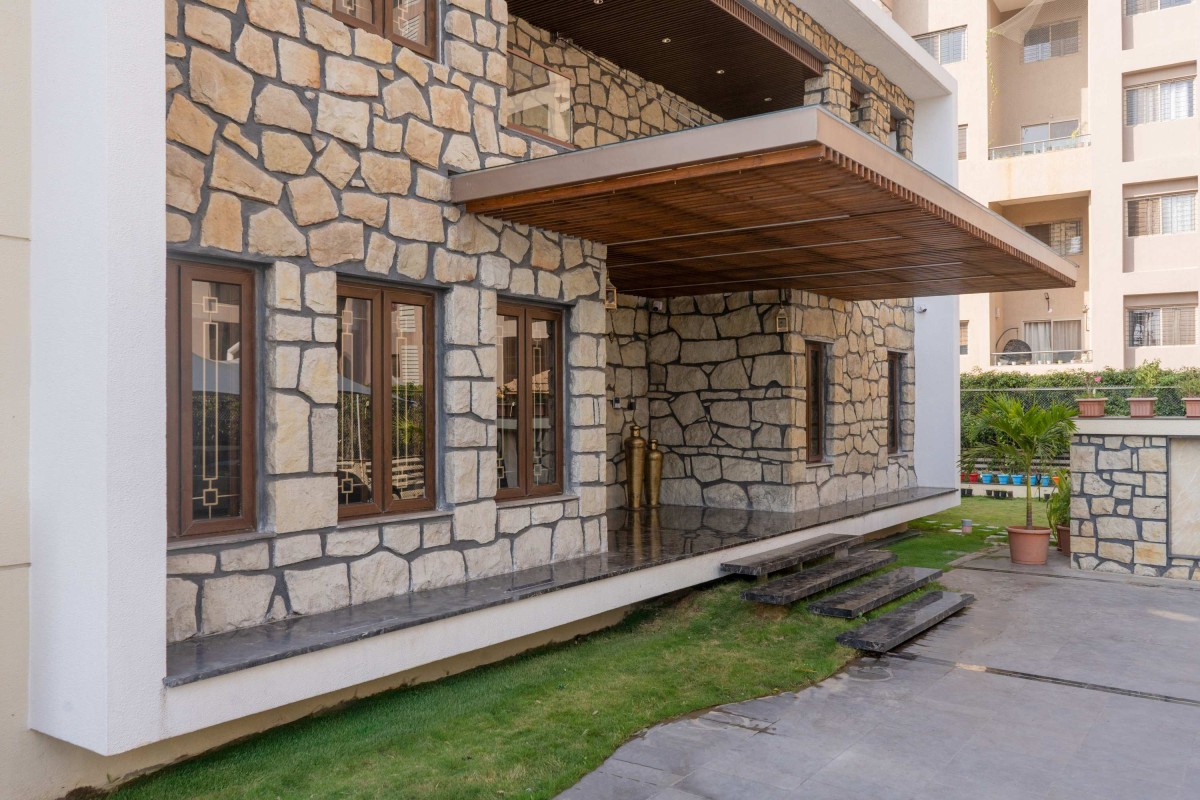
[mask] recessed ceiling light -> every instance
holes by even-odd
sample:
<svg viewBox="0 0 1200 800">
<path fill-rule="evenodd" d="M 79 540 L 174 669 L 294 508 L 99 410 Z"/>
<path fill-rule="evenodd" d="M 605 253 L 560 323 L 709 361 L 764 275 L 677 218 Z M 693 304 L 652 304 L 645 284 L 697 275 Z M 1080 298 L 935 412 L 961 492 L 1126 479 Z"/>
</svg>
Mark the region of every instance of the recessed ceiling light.
<svg viewBox="0 0 1200 800">
<path fill-rule="evenodd" d="M 724 69 L 717 69 L 716 74 L 720 75 L 724 75 L 727 71 Z"/>
<path fill-rule="evenodd" d="M 604 0 L 593 0 L 594 5 L 602 5 L 604 2 Z"/>
<path fill-rule="evenodd" d="M 771 97 L 766 97 L 765 99 L 764 97 L 764 102 L 772 102 L 773 98 Z"/>
<path fill-rule="evenodd" d="M 670 37 L 666 37 L 662 39 L 662 43 L 665 44 L 670 44 L 672 40 L 671 39 Z"/>
</svg>

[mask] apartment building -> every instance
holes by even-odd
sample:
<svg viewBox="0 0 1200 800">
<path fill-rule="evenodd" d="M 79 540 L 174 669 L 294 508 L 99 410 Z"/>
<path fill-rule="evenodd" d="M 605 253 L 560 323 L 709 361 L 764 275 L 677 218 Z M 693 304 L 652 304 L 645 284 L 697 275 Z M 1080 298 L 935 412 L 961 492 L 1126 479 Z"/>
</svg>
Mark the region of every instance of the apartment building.
<svg viewBox="0 0 1200 800">
<path fill-rule="evenodd" d="M 1200 366 L 1196 316 L 1200 274 L 1200 236 L 1196 229 L 1197 177 L 1200 172 L 1200 127 L 1196 118 L 1195 81 L 1200 44 L 1200 3 L 1184 0 L 894 0 L 894 18 L 959 81 L 959 187 L 1080 266 L 1080 281 L 1071 289 L 964 295 L 960 301 L 960 367 L 1041 372 L 1064 368 L 1129 367 L 1154 358 L 1171 367 Z"/>
<path fill-rule="evenodd" d="M 718 578 L 721 562 L 832 532 L 866 535 L 955 504 L 957 295 L 971 288 L 1060 290 L 1076 283 L 1073 264 L 954 188 L 954 80 L 871 0 L 656 0 L 647 2 L 431 0 L 41 0 L 3 5 L 0 238 L 3 266 L 0 413 L 0 799 L 41 800 L 169 762 L 365 694 L 433 678 L 614 623 L 631 604 Z M 627 509 L 625 441 L 636 422 L 664 449 L 661 508 Z"/>
</svg>

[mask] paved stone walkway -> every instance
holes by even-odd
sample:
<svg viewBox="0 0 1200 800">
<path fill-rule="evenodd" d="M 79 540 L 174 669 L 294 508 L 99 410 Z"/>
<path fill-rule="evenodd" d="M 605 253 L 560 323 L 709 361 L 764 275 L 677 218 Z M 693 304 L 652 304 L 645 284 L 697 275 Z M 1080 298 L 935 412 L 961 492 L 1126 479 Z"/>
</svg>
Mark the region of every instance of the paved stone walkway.
<svg viewBox="0 0 1200 800">
<path fill-rule="evenodd" d="M 889 658 L 857 660 L 847 671 L 807 690 L 728 706 L 653 729 L 623 746 L 607 762 L 562 796 L 563 800 L 906 800 L 1066 799 L 1089 800 L 1193 800 L 1200 797 L 1200 588 L 1156 579 L 1121 579 L 1066 570 L 1062 565 L 1041 569 L 1013 569 L 1005 557 L 969 560 L 941 581 L 950 588 L 976 594 L 976 604 Z"/>
</svg>

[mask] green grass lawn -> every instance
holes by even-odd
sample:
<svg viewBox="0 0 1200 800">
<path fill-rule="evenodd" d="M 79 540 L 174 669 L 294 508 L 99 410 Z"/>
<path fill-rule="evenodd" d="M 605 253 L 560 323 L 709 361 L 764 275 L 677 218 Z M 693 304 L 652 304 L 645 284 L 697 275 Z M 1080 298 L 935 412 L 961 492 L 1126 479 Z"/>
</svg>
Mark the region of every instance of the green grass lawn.
<svg viewBox="0 0 1200 800">
<path fill-rule="evenodd" d="M 739 600 L 746 583 L 728 580 L 690 593 L 682 600 L 644 606 L 614 628 L 433 683 L 378 695 L 268 732 L 138 780 L 114 794 L 120 800 L 199 798 L 206 800 L 381 798 L 463 799 L 474 798 L 549 798 L 571 786 L 640 729 L 699 709 L 811 685 L 838 671 L 855 653 L 835 642 L 837 634 L 859 623 L 809 615 L 803 602 L 791 608 L 764 607 Z M 960 536 L 943 528 L 969 514 L 978 524 L 1003 524 L 1023 514 L 1020 501 L 970 499 L 962 507 L 914 523 L 920 535 L 892 545 L 900 564 L 942 567 L 962 555 L 985 547 L 988 530 Z"/>
</svg>

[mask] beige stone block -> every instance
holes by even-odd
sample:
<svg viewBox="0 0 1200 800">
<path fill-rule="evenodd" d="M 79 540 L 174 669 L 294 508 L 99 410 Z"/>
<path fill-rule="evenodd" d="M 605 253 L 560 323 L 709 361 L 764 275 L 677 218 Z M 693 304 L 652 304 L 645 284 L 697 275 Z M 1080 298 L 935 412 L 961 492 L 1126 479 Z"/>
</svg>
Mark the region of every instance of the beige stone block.
<svg viewBox="0 0 1200 800">
<path fill-rule="evenodd" d="M 532 235 L 532 247 L 533 251 L 532 264 L 535 268 L 550 270 L 557 270 L 561 264 L 561 250 L 558 245 L 547 238 L 539 231 L 535 231 Z"/>
<path fill-rule="evenodd" d="M 1133 559 L 1133 548 L 1127 545 L 1111 542 L 1102 541 L 1098 543 L 1097 552 L 1101 558 L 1122 563 L 1132 563 Z"/>
<path fill-rule="evenodd" d="M 347 565 L 343 564 L 335 564 L 327 566 L 303 570 L 285 570 L 285 579 L 293 612 L 301 615 L 318 614 L 345 607 L 350 603 Z"/>
<path fill-rule="evenodd" d="M 379 228 L 383 226 L 387 219 L 388 203 L 386 198 L 382 198 L 368 193 L 346 193 L 341 196 L 342 212 L 345 216 L 362 221 L 373 227 Z"/>
<path fill-rule="evenodd" d="M 465 135 L 457 134 L 450 137 L 443 158 L 445 163 L 462 171 L 473 171 L 480 169 L 478 150 L 473 139 Z"/>
<path fill-rule="evenodd" d="M 338 440 L 338 421 L 336 408 L 314 408 L 311 414 L 311 427 L 313 471 L 318 472 L 333 473 L 336 467 Z"/>
<path fill-rule="evenodd" d="M 314 320 L 314 340 L 323 343 L 335 343 L 338 339 L 338 322 L 336 318 L 328 317 L 322 317 Z"/>
<path fill-rule="evenodd" d="M 242 130 L 232 122 L 226 124 L 222 132 L 222 137 L 235 144 L 254 159 L 258 158 L 260 150 L 258 145 L 243 134 Z"/>
<path fill-rule="evenodd" d="M 279 60 L 280 76 L 284 82 L 294 85 L 317 89 L 321 86 L 321 69 L 319 52 L 315 49 L 288 39 L 281 39 L 279 43 Z"/>
<path fill-rule="evenodd" d="M 182 641 L 197 634 L 197 623 L 196 604 L 199 588 L 195 582 L 170 577 L 167 581 L 167 643 Z"/>
<path fill-rule="evenodd" d="M 365 555 L 378 547 L 380 540 L 379 530 L 373 527 L 332 532 L 326 536 L 325 551 L 326 556 L 347 557 Z"/>
<path fill-rule="evenodd" d="M 465 214 L 448 230 L 447 245 L 450 249 L 469 254 L 478 254 L 494 252 L 499 246 L 500 240 L 496 233 L 482 223 L 475 214 Z"/>
<path fill-rule="evenodd" d="M 1165 472 L 1167 468 L 1166 448 L 1146 448 L 1138 451 L 1138 469 L 1143 472 Z"/>
<path fill-rule="evenodd" d="M 464 552 L 467 568 L 467 580 L 473 580 L 507 574 L 513 570 L 512 561 L 512 546 L 510 540 L 503 539 L 486 546 L 469 549 Z"/>
<path fill-rule="evenodd" d="M 423 92 L 411 78 L 405 77 L 391 83 L 384 87 L 382 96 L 386 115 L 390 120 L 403 116 L 412 116 L 429 122 L 430 118 L 429 108 Z"/>
<path fill-rule="evenodd" d="M 299 342 L 312 340 L 312 322 L 309 318 L 290 314 L 276 313 L 268 316 L 267 333 L 268 341 L 279 342 Z"/>
<path fill-rule="evenodd" d="M 210 184 L 213 188 L 223 189 L 250 198 L 260 200 L 267 203 L 277 203 L 282 192 L 283 184 L 238 154 L 234 150 L 223 143 L 218 143 Z"/>
<path fill-rule="evenodd" d="M 345 100 L 323 92 L 318 98 L 317 129 L 362 148 L 368 146 L 368 132 L 371 115 L 370 105 L 366 102 Z"/>
<path fill-rule="evenodd" d="M 518 233 L 510 228 L 506 228 L 501 235 L 501 252 L 514 263 L 522 263 L 531 246 L 529 238 Z"/>
<path fill-rule="evenodd" d="M 405 239 L 428 242 L 443 242 L 445 238 L 442 209 L 440 205 L 407 198 L 391 198 L 389 209 L 389 231 L 392 235 Z"/>
<path fill-rule="evenodd" d="M 429 245 L 417 243 L 409 243 L 398 246 L 396 261 L 396 269 L 400 274 L 415 280 L 421 280 L 427 275 L 429 262 Z"/>
<path fill-rule="evenodd" d="M 240 63 L 255 72 L 266 77 L 275 78 L 278 70 L 273 38 L 249 25 L 245 25 L 234 48 L 235 56 Z"/>
<path fill-rule="evenodd" d="M 245 122 L 249 117 L 254 81 L 252 74 L 240 67 L 224 60 L 209 50 L 194 47 L 189 62 L 189 83 L 191 99 L 239 122 Z"/>
<path fill-rule="evenodd" d="M 344 189 L 359 167 L 358 161 L 339 143 L 331 142 L 317 159 L 316 170 L 338 189 Z"/>
<path fill-rule="evenodd" d="M 465 582 L 465 563 L 462 554 L 454 551 L 441 551 L 422 555 L 413 560 L 410 566 L 412 591 L 417 592 Z"/>
<path fill-rule="evenodd" d="M 235 575 L 211 579 L 204 582 L 201 609 L 201 634 L 209 635 L 260 624 L 265 620 L 277 580 L 271 575 Z"/>
<path fill-rule="evenodd" d="M 168 37 L 177 37 L 179 30 L 179 7 L 178 0 L 164 0 L 164 12 L 165 32 Z"/>
<path fill-rule="evenodd" d="M 394 48 L 391 41 L 363 29 L 354 29 L 354 54 L 361 58 L 365 58 L 380 64 L 386 65 L 391 63 Z"/>
<path fill-rule="evenodd" d="M 393 264 L 397 249 L 396 243 L 390 238 L 378 232 L 370 232 L 369 243 L 365 264 L 368 271 L 380 274 L 388 274 Z"/>
<path fill-rule="evenodd" d="M 441 153 L 445 135 L 435 129 L 416 120 L 410 120 L 407 125 L 404 149 L 405 153 L 413 159 L 436 169 L 440 167 Z"/>
<path fill-rule="evenodd" d="M 223 550 L 220 554 L 221 569 L 226 572 L 255 571 L 268 569 L 270 565 L 269 547 L 265 542 L 258 542 L 246 546 Z"/>
<path fill-rule="evenodd" d="M 313 159 L 312 154 L 302 140 L 294 134 L 267 131 L 263 133 L 262 146 L 264 164 L 268 170 L 296 175 L 302 175 L 306 173 Z"/>
<path fill-rule="evenodd" d="M 296 265 L 285 262 L 276 262 L 268 272 L 268 304 L 270 308 L 294 311 L 302 311 L 302 300 L 301 293 L 302 289 L 300 268 Z"/>
<path fill-rule="evenodd" d="M 351 40 L 349 28 L 344 24 L 327 14 L 306 6 L 303 11 L 305 34 L 305 38 L 310 42 L 324 49 L 344 55 L 351 55 Z"/>
<path fill-rule="evenodd" d="M 1094 554 L 1096 551 L 1096 539 L 1089 537 L 1080 537 L 1072 536 L 1070 539 L 1071 552 L 1082 554 Z"/>
<path fill-rule="evenodd" d="M 324 267 L 331 266 L 349 261 L 362 261 L 364 257 L 364 226 L 358 222 L 335 222 L 309 232 L 309 255 L 314 264 Z"/>
<path fill-rule="evenodd" d="M 175 94 L 172 100 L 167 119 L 167 138 L 185 145 L 206 154 L 211 153 L 213 140 L 218 126 L 210 117 L 181 94 Z"/>
<path fill-rule="evenodd" d="M 165 45 L 165 52 L 167 56 L 171 58 L 182 59 L 186 57 L 188 52 L 187 46 L 179 42 L 169 41 Z"/>
<path fill-rule="evenodd" d="M 276 208 L 270 208 L 250 216 L 249 237 L 249 249 L 253 252 L 269 256 L 279 257 L 302 256 L 307 253 L 307 245 L 304 235 L 291 223 L 283 212 Z"/>
<path fill-rule="evenodd" d="M 308 226 L 337 218 L 339 213 L 332 191 L 323 179 L 317 175 L 288 181 L 287 189 L 293 216 L 299 225 Z M 316 246 L 310 242 L 310 249 Z"/>
<path fill-rule="evenodd" d="M 403 523 L 395 525 L 385 526 L 382 533 L 383 546 L 400 554 L 406 554 L 421 548 L 421 523 Z"/>
<path fill-rule="evenodd" d="M 337 356 L 335 348 L 325 347 L 307 349 L 303 354 L 299 385 L 299 389 L 316 403 L 332 404 L 337 402 Z"/>
<path fill-rule="evenodd" d="M 296 0 L 246 0 L 246 9 L 250 22 L 258 27 L 295 37 L 300 35 L 300 20 Z"/>
<path fill-rule="evenodd" d="M 206 4 L 229 12 L 234 13 L 238 10 L 241 0 L 201 0 Z"/>
<path fill-rule="evenodd" d="M 166 90 L 169 92 L 182 85 L 183 81 L 182 74 L 177 66 L 173 64 L 167 64 L 165 68 L 165 82 Z"/>
<path fill-rule="evenodd" d="M 429 90 L 432 121 L 438 127 L 464 132 L 470 132 L 472 121 L 466 94 L 457 88 L 433 86 Z"/>
<path fill-rule="evenodd" d="M 280 127 L 307 134 L 312 132 L 312 115 L 300 100 L 294 91 L 272 84 L 265 87 L 258 95 L 254 105 L 255 121 L 261 124 Z"/>
<path fill-rule="evenodd" d="M 571 301 L 581 296 L 586 296 L 598 293 L 599 289 L 599 283 L 591 266 L 572 270 L 563 276 L 563 294 L 565 300 Z"/>
<path fill-rule="evenodd" d="M 452 198 L 448 177 L 424 168 L 418 168 L 418 180 L 417 193 L 419 197 L 442 202 L 450 202 Z"/>
<path fill-rule="evenodd" d="M 445 477 L 445 493 L 447 502 L 453 504 L 473 501 L 478 499 L 478 457 L 474 450 L 468 451 L 449 451 L 443 457 L 443 470 Z"/>
<path fill-rule="evenodd" d="M 236 196 L 214 191 L 209 198 L 208 205 L 201 227 L 201 245 L 241 253 L 243 248 L 243 227 L 241 202 Z"/>
<path fill-rule="evenodd" d="M 390 553 L 380 552 L 350 564 L 351 584 L 351 602 L 355 604 L 367 603 L 406 593 L 409 591 L 410 573 L 408 562 Z"/>
<path fill-rule="evenodd" d="M 1140 542 L 1134 543 L 1134 563 L 1158 566 L 1165 566 L 1167 563 L 1167 558 L 1166 545 L 1162 543 Z"/>
<path fill-rule="evenodd" d="M 328 90 L 336 93 L 354 96 L 376 97 L 379 93 L 379 75 L 375 68 L 356 61 L 330 56 L 325 61 L 325 85 Z"/>
<path fill-rule="evenodd" d="M 216 555 L 209 553 L 184 553 L 180 554 L 170 554 L 167 558 L 167 575 L 194 575 L 211 574 L 216 571 L 217 561 Z"/>
<path fill-rule="evenodd" d="M 270 474 L 290 474 L 309 471 L 309 404 L 302 397 L 274 392 L 267 403 L 268 435 L 266 439 L 267 469 Z"/>
<path fill-rule="evenodd" d="M 401 48 L 395 60 L 396 65 L 415 80 L 418 84 L 424 85 L 428 82 L 430 75 L 430 63 L 407 48 Z"/>
<path fill-rule="evenodd" d="M 473 281 L 477 274 L 477 258 L 450 252 L 439 248 L 434 255 L 434 275 L 437 280 L 446 283 L 453 283 Z"/>
<path fill-rule="evenodd" d="M 457 506 L 454 510 L 453 531 L 454 541 L 472 541 L 480 543 L 487 543 L 493 541 L 496 537 L 496 504 L 494 500 L 484 500 L 480 502 Z"/>
<path fill-rule="evenodd" d="M 224 15 L 209 8 L 192 4 L 185 6 L 184 21 L 185 32 L 188 37 L 220 50 L 229 52 L 231 44 L 232 30 L 229 18 Z"/>
<path fill-rule="evenodd" d="M 319 314 L 332 315 L 337 314 L 337 277 L 335 273 L 322 271 L 308 274 L 305 279 L 305 304 L 308 309 Z"/>
<path fill-rule="evenodd" d="M 371 191 L 377 194 L 406 194 L 411 184 L 411 166 L 408 159 L 400 157 L 390 157 L 371 152 L 363 152 L 361 163 L 361 173 Z"/>
<path fill-rule="evenodd" d="M 281 478 L 270 482 L 267 488 L 268 511 L 274 522 L 276 533 L 286 533 L 335 526 L 337 522 L 337 476 L 329 476 Z M 280 564 L 276 545 L 276 565 Z"/>
<path fill-rule="evenodd" d="M 404 127 L 402 123 L 390 123 L 376 117 L 372 123 L 372 137 L 374 148 L 381 151 L 393 153 L 403 152 L 403 143 Z"/>
<path fill-rule="evenodd" d="M 186 217 L 180 214 L 168 212 L 166 216 L 166 221 L 167 241 L 172 243 L 185 242 L 190 240 L 192 232 L 192 226 L 190 220 Z"/>
<path fill-rule="evenodd" d="M 200 205 L 200 193 L 204 178 L 204 166 L 201 161 L 189 155 L 182 149 L 174 145 L 166 145 L 166 201 L 169 206 L 191 213 L 196 211 Z"/>
</svg>

